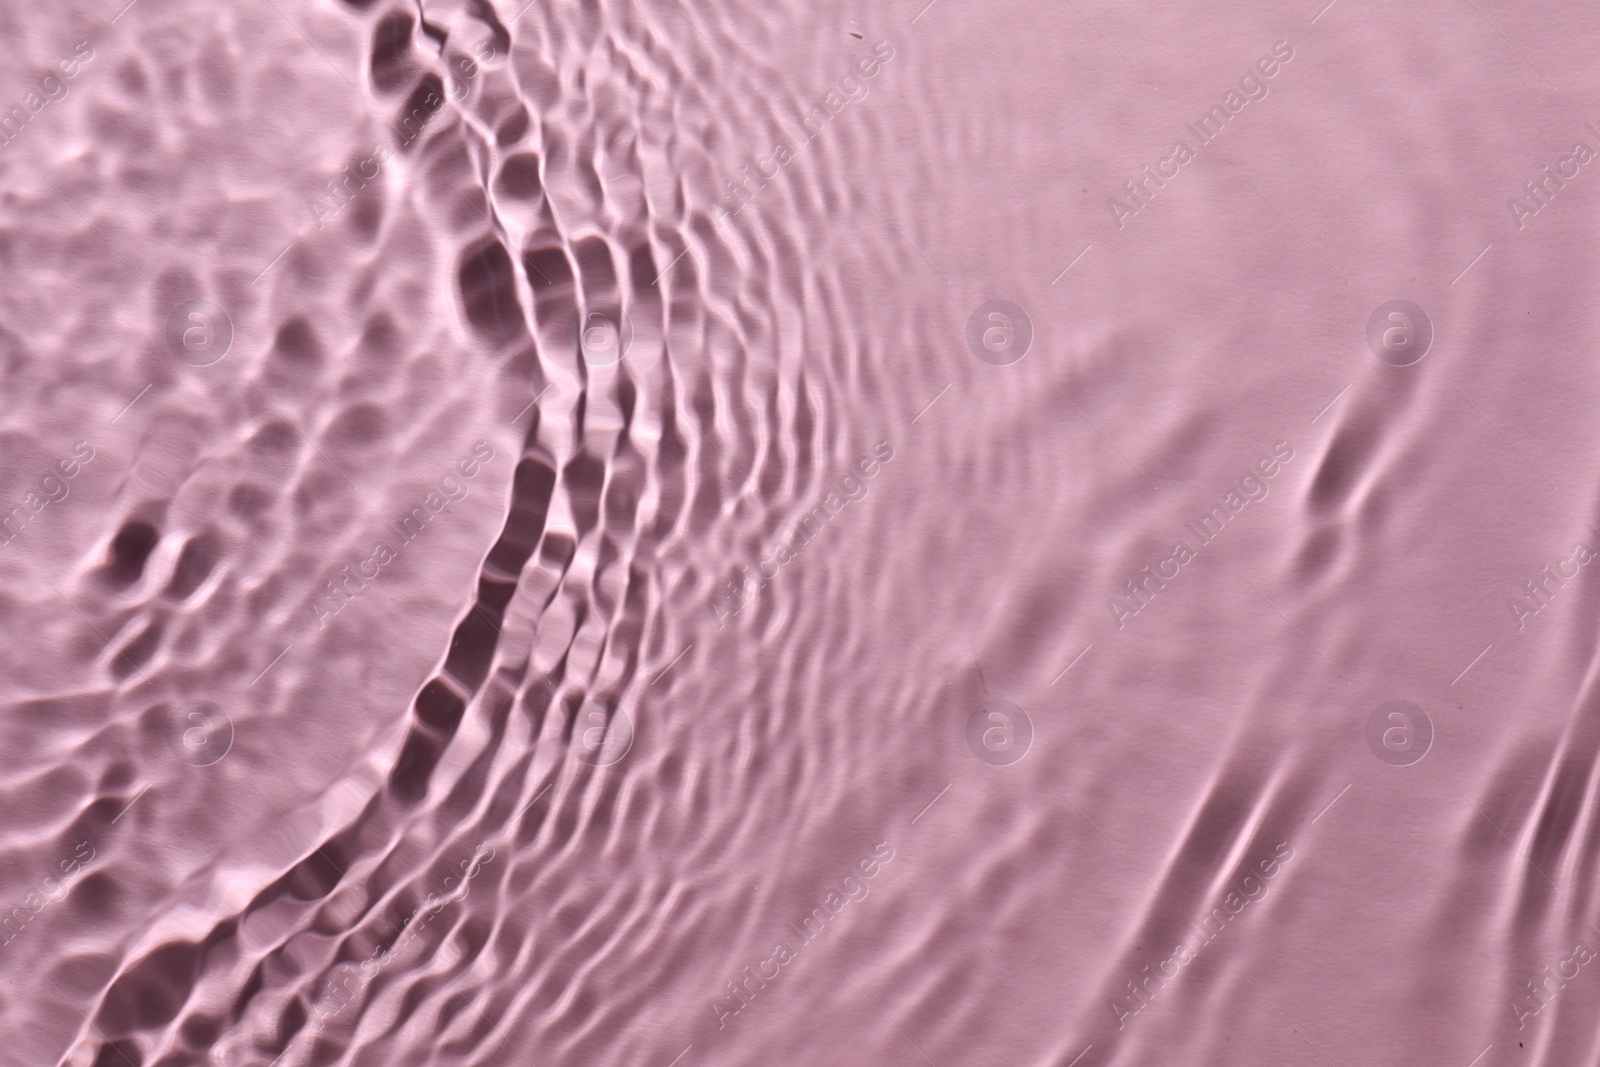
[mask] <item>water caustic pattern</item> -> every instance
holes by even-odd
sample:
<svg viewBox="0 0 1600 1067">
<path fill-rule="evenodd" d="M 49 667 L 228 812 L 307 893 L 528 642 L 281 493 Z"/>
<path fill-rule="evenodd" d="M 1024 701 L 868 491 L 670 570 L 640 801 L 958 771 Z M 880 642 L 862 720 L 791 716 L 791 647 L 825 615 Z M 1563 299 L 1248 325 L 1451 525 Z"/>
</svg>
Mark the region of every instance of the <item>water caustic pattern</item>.
<svg viewBox="0 0 1600 1067">
<path fill-rule="evenodd" d="M 306 1065 L 1105 1064 L 1585 1064 L 1600 1058 L 1600 756 L 1592 563 L 1600 554 L 1593 197 L 1585 175 L 1600 143 L 1600 15 L 1578 5 L 1030 5 L 1011 0 L 698 7 L 662 2 L 86 2 L 0 6 L 0 710 L 0 1065 L 298 1067 Z"/>
</svg>

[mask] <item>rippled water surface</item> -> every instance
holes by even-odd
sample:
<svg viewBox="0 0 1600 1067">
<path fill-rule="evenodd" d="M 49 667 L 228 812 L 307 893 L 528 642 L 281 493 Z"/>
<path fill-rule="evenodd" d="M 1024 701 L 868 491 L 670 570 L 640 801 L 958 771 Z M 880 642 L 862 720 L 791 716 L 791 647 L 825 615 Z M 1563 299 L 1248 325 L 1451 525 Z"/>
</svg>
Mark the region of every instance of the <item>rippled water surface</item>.
<svg viewBox="0 0 1600 1067">
<path fill-rule="evenodd" d="M 1596 209 L 1600 209 L 1600 13 L 1585 5 L 982 1 L 683 5 L 673 0 L 287 0 L 10 3 L 0 17 L 0 1036 L 0 1065 L 104 1067 L 899 1065 L 1572 1065 L 1600 1063 L 1600 656 Z"/>
</svg>

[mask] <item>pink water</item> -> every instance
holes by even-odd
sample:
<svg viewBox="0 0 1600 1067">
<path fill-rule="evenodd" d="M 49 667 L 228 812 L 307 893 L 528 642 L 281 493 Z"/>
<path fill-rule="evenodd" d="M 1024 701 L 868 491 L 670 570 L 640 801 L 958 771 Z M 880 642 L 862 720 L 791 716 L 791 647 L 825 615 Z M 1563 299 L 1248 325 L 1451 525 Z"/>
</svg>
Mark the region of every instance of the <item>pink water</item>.
<svg viewBox="0 0 1600 1067">
<path fill-rule="evenodd" d="M 1578 4 L 907 1 L 883 5 L 684 3 L 100 0 L 0 7 L 0 619 L 0 1066 L 541 1065 L 676 1067 L 783 1063 L 955 1067 L 1595 1064 L 1600 1061 L 1600 599 L 1597 257 L 1600 12 Z"/>
</svg>

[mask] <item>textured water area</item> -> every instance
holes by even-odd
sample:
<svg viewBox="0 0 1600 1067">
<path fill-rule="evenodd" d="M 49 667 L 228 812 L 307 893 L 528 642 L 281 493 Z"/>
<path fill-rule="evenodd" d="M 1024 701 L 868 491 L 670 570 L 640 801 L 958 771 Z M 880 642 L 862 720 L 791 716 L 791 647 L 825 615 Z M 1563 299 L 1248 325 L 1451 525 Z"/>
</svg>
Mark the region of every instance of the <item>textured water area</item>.
<svg viewBox="0 0 1600 1067">
<path fill-rule="evenodd" d="M 898 0 L 878 4 L 561 0 L 6 0 L 0 22 L 0 1067 L 725 1067 L 764 1064 L 961 1067 L 1573 1066 L 1600 1063 L 1600 425 L 1599 421 L 1600 11 L 1583 3 Z"/>
</svg>

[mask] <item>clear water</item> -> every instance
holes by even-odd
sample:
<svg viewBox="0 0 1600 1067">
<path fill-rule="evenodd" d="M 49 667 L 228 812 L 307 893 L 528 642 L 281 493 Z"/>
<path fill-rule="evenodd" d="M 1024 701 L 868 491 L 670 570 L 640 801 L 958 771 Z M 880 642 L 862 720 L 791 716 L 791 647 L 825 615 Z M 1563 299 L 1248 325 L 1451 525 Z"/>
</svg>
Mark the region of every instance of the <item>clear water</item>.
<svg viewBox="0 0 1600 1067">
<path fill-rule="evenodd" d="M 0 1065 L 958 1065 L 1579 1064 L 1597 1062 L 1597 567 L 1594 179 L 1598 16 L 1583 5 L 1142 4 L 935 0 L 882 5 L 282 1 L 0 6 L 0 278 Z"/>
</svg>

